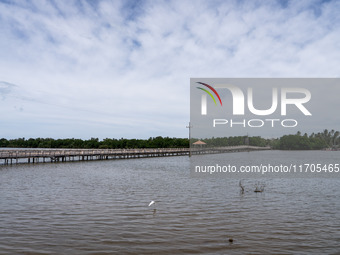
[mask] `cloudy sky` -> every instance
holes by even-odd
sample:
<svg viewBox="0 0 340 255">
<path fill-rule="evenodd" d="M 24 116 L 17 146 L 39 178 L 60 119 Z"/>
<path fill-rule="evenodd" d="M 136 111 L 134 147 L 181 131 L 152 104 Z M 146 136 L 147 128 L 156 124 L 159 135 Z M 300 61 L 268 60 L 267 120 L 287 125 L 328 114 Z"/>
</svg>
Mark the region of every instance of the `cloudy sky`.
<svg viewBox="0 0 340 255">
<path fill-rule="evenodd" d="M 340 1 L 194 1 L 190 0 L 168 1 L 26 1 L 0 0 L 0 137 L 11 138 L 25 137 L 80 138 L 145 138 L 157 136 L 188 137 L 187 125 L 190 118 L 190 77 L 339 77 L 340 55 Z"/>
</svg>

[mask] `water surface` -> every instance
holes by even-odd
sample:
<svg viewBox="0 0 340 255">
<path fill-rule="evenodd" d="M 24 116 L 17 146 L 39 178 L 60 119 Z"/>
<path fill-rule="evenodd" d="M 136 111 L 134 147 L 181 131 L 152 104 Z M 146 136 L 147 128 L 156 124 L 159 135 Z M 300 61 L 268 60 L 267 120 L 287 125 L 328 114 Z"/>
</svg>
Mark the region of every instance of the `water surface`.
<svg viewBox="0 0 340 255">
<path fill-rule="evenodd" d="M 0 166 L 0 254 L 340 254 L 340 202 L 339 179 L 304 178 L 292 179 L 264 179 L 266 186 L 264 193 L 253 193 L 255 179 L 243 180 L 247 192 L 242 194 L 238 185 L 239 180 L 222 178 L 191 178 L 189 157 L 169 157 L 167 158 L 156 158 L 47 164 Z M 239 153 L 232 155 L 245 160 L 249 157 L 249 153 Z M 156 200 L 155 206 L 147 207 L 151 200 Z M 228 242 L 229 237 L 234 239 L 233 243 Z M 260 154 L 265 158 L 267 152 Z"/>
</svg>

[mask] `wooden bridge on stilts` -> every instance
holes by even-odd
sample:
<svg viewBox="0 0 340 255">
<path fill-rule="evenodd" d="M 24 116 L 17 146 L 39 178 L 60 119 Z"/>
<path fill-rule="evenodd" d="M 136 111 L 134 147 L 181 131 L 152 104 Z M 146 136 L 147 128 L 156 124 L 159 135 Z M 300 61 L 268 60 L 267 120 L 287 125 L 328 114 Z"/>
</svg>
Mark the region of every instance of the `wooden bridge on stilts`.
<svg viewBox="0 0 340 255">
<path fill-rule="evenodd" d="M 260 150 L 269 150 L 269 147 L 241 146 L 230 146 L 226 147 L 200 148 L 169 148 L 147 149 L 0 149 L 0 164 L 5 165 L 9 165 L 21 163 L 46 163 L 78 161 L 101 160 L 124 159 L 158 157 L 179 156 L 192 155 L 237 152 Z"/>
</svg>

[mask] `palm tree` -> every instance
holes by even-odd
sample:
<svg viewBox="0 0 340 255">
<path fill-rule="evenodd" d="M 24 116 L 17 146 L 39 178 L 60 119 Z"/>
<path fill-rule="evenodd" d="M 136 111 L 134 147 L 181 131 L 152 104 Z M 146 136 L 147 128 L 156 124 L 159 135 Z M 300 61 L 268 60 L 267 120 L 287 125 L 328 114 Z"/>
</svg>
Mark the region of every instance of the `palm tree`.
<svg viewBox="0 0 340 255">
<path fill-rule="evenodd" d="M 340 136 L 339 138 L 340 133 L 339 131 L 335 131 L 333 134 L 332 139 L 332 147 L 334 147 L 338 145 L 339 145 L 339 140 Z"/>
</svg>

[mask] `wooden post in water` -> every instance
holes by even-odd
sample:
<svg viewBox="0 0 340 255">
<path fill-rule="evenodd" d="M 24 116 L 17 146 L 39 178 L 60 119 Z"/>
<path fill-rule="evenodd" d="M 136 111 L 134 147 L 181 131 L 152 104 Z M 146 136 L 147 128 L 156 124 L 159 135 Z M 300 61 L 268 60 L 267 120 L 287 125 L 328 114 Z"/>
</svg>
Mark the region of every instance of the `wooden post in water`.
<svg viewBox="0 0 340 255">
<path fill-rule="evenodd" d="M 191 144 L 190 146 L 191 142 L 191 129 L 192 127 L 190 122 L 189 121 L 189 126 L 187 126 L 185 127 L 189 129 L 189 157 L 191 157 Z"/>
</svg>

